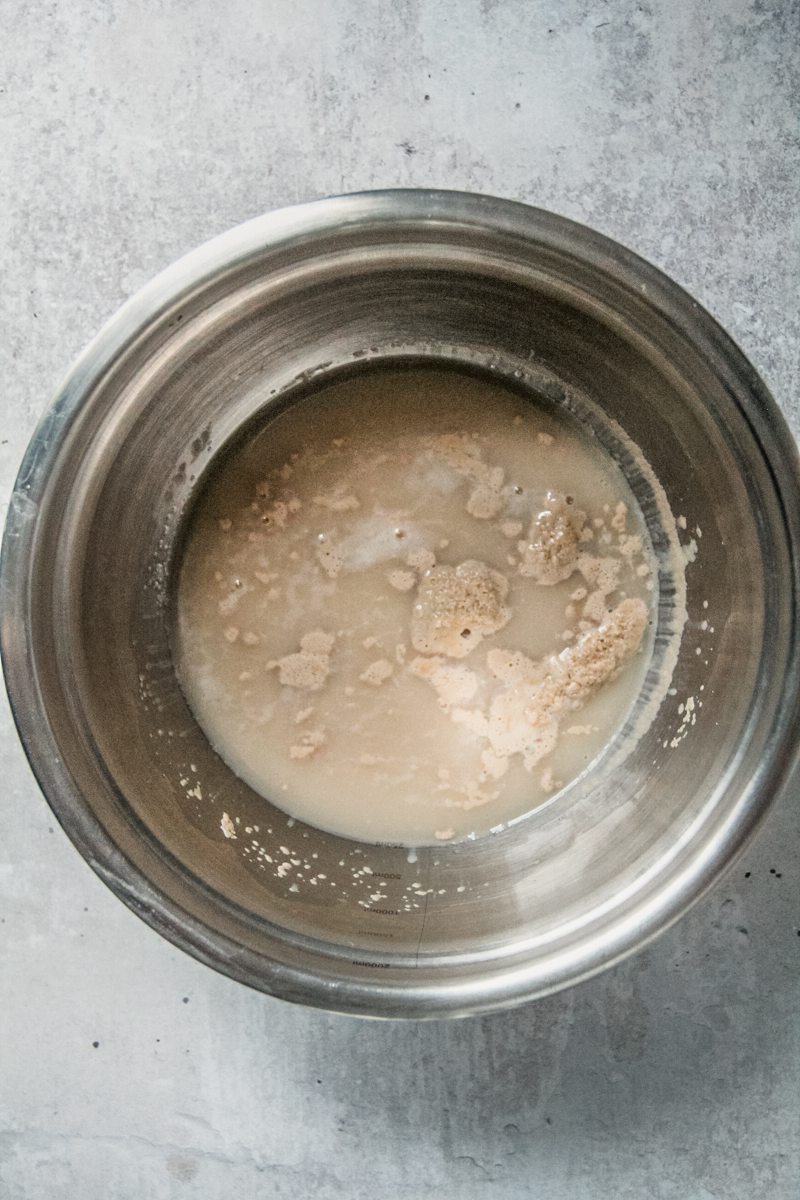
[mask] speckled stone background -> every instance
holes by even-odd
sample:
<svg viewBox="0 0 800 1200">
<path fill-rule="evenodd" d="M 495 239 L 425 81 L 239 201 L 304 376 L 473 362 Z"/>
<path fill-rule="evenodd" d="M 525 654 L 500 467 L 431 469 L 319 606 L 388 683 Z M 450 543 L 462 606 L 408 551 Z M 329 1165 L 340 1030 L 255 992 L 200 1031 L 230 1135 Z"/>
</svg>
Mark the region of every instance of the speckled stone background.
<svg viewBox="0 0 800 1200">
<path fill-rule="evenodd" d="M 0 0 L 0 242 L 1 483 L 5 499 L 28 438 L 69 361 L 119 303 L 161 267 L 205 238 L 268 208 L 332 192 L 390 185 L 435 185 L 493 192 L 555 209 L 616 237 L 662 266 L 717 315 L 759 367 L 799 432 L 798 367 L 800 8 L 796 0 L 561 0 L 224 0 L 69 0 L 44 4 Z M 796 1197 L 800 1170 L 800 868 L 797 790 L 781 802 L 742 862 L 681 924 L 644 953 L 588 985 L 513 1013 L 451 1024 L 383 1025 L 295 1010 L 221 978 L 170 947 L 113 898 L 66 841 L 37 791 L 4 708 L 0 768 L 0 1192 L 4 1200 L 314 1198 L 318 1200 L 467 1200 L 540 1196 L 552 1200 L 689 1200 Z"/>
</svg>

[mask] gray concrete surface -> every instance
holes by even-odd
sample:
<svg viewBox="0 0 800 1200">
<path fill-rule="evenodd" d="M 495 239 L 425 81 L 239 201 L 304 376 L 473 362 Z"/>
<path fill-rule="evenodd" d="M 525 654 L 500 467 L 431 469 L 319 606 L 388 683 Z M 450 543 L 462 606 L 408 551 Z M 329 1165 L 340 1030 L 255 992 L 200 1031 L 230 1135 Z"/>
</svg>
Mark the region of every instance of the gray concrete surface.
<svg viewBox="0 0 800 1200">
<path fill-rule="evenodd" d="M 4 498 L 32 429 L 71 358 L 122 300 L 172 258 L 218 231 L 273 206 L 345 189 L 430 184 L 499 193 L 555 209 L 615 236 L 664 267 L 720 318 L 763 372 L 798 431 L 799 114 L 798 0 L 608 0 L 393 0 L 175 0 L 70 0 L 46 5 L 0 0 L 0 259 L 1 467 Z M 6 1200 L 314 1197 L 318 1200 L 545 1197 L 550 1200 L 794 1198 L 800 1169 L 800 915 L 797 793 L 784 799 L 743 861 L 689 917 L 645 953 L 590 984 L 514 1013 L 452 1024 L 386 1026 L 294 1010 L 220 978 L 161 941 L 107 892 L 59 831 L 31 778 L 4 708 L 0 755 L 0 1195 Z"/>
</svg>

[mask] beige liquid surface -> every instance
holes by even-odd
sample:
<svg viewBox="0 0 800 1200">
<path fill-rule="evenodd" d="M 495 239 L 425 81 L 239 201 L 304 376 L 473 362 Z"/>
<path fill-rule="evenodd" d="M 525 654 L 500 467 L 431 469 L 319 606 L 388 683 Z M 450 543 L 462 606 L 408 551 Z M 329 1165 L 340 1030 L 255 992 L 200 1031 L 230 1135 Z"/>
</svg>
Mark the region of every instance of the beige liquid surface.
<svg viewBox="0 0 800 1200">
<path fill-rule="evenodd" d="M 376 371 L 330 385 L 286 409 L 220 465 L 197 506 L 187 540 L 178 593 L 178 670 L 188 702 L 216 750 L 239 776 L 293 817 L 360 841 L 423 845 L 480 834 L 536 808 L 587 768 L 621 727 L 641 687 L 647 665 L 653 592 L 651 552 L 635 502 L 612 459 L 571 423 L 490 380 L 452 370 Z"/>
</svg>

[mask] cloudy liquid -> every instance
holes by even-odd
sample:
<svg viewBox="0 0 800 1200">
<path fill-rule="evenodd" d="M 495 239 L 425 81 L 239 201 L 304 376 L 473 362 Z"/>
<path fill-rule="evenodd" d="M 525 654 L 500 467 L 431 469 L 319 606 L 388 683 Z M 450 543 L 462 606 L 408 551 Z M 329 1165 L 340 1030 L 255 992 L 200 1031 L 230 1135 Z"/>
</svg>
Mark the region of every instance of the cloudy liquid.
<svg viewBox="0 0 800 1200">
<path fill-rule="evenodd" d="M 423 368 L 374 371 L 328 385 L 291 406 L 225 459 L 208 484 L 192 517 L 179 582 L 177 613 L 179 675 L 188 701 L 214 748 L 240 777 L 288 814 L 325 830 L 363 841 L 423 845 L 480 834 L 536 808 L 587 768 L 620 728 L 642 685 L 647 664 L 652 603 L 652 553 L 635 503 L 616 464 L 575 423 L 484 377 Z"/>
</svg>

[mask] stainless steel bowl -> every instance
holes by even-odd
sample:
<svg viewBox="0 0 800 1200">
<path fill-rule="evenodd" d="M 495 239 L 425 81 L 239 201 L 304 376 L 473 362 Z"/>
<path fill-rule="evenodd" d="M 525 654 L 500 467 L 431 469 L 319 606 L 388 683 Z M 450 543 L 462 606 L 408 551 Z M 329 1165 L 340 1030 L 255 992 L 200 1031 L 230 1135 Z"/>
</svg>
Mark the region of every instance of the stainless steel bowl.
<svg viewBox="0 0 800 1200">
<path fill-rule="evenodd" d="M 787 776 L 795 756 L 798 724 L 797 609 L 800 510 L 796 450 L 779 411 L 751 366 L 706 312 L 659 272 L 613 242 L 551 214 L 496 199 L 444 192 L 400 191 L 339 197 L 282 211 L 247 223 L 189 254 L 129 301 L 80 358 L 30 444 L 12 496 L 3 549 L 2 655 L 16 720 L 34 771 L 55 814 L 90 865 L 127 904 L 166 937 L 223 973 L 285 999 L 350 1013 L 417 1018 L 467 1014 L 516 1004 L 583 979 L 641 946 L 676 919 L 731 861 Z M 648 729 L 621 764 L 604 763 L 540 813 L 477 842 L 418 851 L 359 845 L 292 822 L 234 777 L 210 748 L 177 687 L 171 652 L 171 581 L 185 515 L 212 459 L 242 428 L 319 380 L 359 363 L 427 359 L 480 366 L 596 420 L 599 437 L 618 427 L 640 447 L 699 551 L 685 571 L 688 620 L 675 646 L 675 601 L 664 557 L 653 679 L 676 648 L 671 684 Z M 326 878 L 296 891 L 246 850 L 253 824 L 264 847 L 283 845 Z M 635 479 L 658 548 L 675 536 Z M 236 841 L 221 835 L 221 811 L 240 815 Z M 426 894 L 415 908 L 404 902 L 410 888 Z"/>
</svg>

